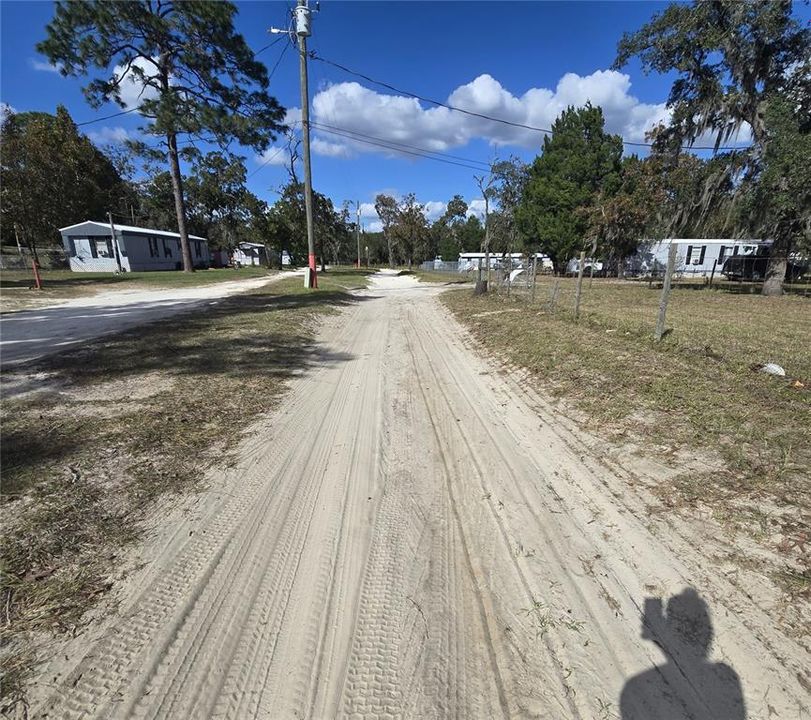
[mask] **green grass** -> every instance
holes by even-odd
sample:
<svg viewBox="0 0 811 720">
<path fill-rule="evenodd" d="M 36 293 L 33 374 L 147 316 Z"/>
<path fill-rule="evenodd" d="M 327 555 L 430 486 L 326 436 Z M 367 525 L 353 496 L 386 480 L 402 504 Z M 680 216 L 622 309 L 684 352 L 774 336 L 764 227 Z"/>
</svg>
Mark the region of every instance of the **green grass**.
<svg viewBox="0 0 811 720">
<path fill-rule="evenodd" d="M 244 267 L 240 269 L 230 268 L 200 270 L 193 273 L 185 273 L 181 271 L 163 271 L 135 272 L 118 274 L 110 273 L 75 272 L 68 270 L 41 270 L 42 290 L 36 290 L 31 272 L 20 270 L 0 270 L 0 306 L 4 310 L 15 310 L 111 290 L 174 288 L 193 287 L 233 280 L 267 276 L 273 272 L 261 267 Z"/>
<path fill-rule="evenodd" d="M 3 496 L 2 581 L 0 607 L 4 610 L 5 640 L 0 652 L 4 673 L 5 712 L 24 699 L 24 687 L 40 648 L 31 638 L 63 633 L 81 624 L 86 612 L 110 587 L 109 574 L 123 548 L 139 538 L 142 520 L 160 497 L 197 489 L 208 467 L 229 465 L 248 424 L 276 406 L 294 372 L 305 372 L 325 359 L 315 353 L 314 339 L 319 318 L 360 300 L 346 291 L 367 284 L 363 270 L 321 274 L 317 291 L 304 290 L 301 277 L 286 279 L 260 290 L 227 298 L 205 312 L 148 325 L 44 360 L 30 368 L 6 372 L 7 379 L 43 372 L 52 390 L 5 400 L 2 440 Z M 345 361 L 338 355 L 331 362 Z"/>
<path fill-rule="evenodd" d="M 593 432 L 620 443 L 629 442 L 664 461 L 677 463 L 689 458 L 707 470 L 691 470 L 656 488 L 664 510 L 711 511 L 733 535 L 742 531 L 777 550 L 783 539 L 808 537 L 811 490 L 811 300 L 798 296 L 775 298 L 717 290 L 678 288 L 672 292 L 667 318 L 669 332 L 661 343 L 654 343 L 652 336 L 661 291 L 643 284 L 597 281 L 584 283 L 580 323 L 573 320 L 574 280 L 561 279 L 556 309 L 550 310 L 549 300 L 555 281 L 547 276 L 539 281 L 534 305 L 521 290 L 508 299 L 503 292 L 474 298 L 469 290 L 444 293 L 443 301 L 485 346 L 509 362 L 529 370 L 537 385 L 550 395 L 567 400 Z M 772 361 L 786 368 L 787 379 L 752 371 L 752 366 Z M 783 554 L 796 570 L 809 570 L 809 557 L 794 550 Z M 808 583 L 802 592 L 811 593 Z"/>
</svg>

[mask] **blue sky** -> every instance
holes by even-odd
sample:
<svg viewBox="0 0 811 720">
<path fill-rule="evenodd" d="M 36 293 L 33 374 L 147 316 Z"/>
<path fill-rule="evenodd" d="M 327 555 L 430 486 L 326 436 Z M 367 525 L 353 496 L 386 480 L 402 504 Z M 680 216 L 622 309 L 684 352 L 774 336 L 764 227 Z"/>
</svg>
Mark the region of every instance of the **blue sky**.
<svg viewBox="0 0 811 720">
<path fill-rule="evenodd" d="M 325 0 L 314 20 L 310 48 L 324 57 L 402 89 L 479 112 L 547 128 L 562 107 L 591 100 L 604 106 L 609 129 L 631 140 L 642 140 L 646 129 L 662 116 L 671 78 L 644 75 L 634 62 L 618 74 L 610 70 L 621 33 L 638 28 L 666 4 L 647 2 L 451 2 L 344 2 Z M 310 61 L 310 84 L 314 122 L 365 135 L 438 151 L 480 163 L 514 154 L 529 160 L 537 154 L 541 135 L 438 109 L 365 82 L 321 62 Z M 415 193 L 433 216 L 441 212 L 442 204 L 458 192 L 470 202 L 479 197 L 470 168 L 404 155 L 322 131 L 314 132 L 313 185 L 336 201 L 358 200 L 364 204 L 364 225 L 375 228 L 371 205 L 377 192 Z M 53 111 L 58 103 L 66 105 L 77 123 L 116 112 L 114 104 L 95 111 L 84 102 L 81 79 L 62 78 L 34 49 L 54 11 L 51 3 L 6 1 L 0 3 L 2 52 L 0 99 L 17 110 Z M 240 2 L 237 28 L 257 51 L 274 39 L 266 29 L 288 25 L 290 2 Z M 299 101 L 297 56 L 292 46 L 282 54 L 283 40 L 258 56 L 271 68 L 282 57 L 271 81 L 271 91 L 294 117 Z M 246 149 L 250 189 L 271 203 L 286 176 L 276 144 L 262 159 Z M 135 113 L 82 127 L 99 143 L 137 136 L 138 119 Z"/>
</svg>

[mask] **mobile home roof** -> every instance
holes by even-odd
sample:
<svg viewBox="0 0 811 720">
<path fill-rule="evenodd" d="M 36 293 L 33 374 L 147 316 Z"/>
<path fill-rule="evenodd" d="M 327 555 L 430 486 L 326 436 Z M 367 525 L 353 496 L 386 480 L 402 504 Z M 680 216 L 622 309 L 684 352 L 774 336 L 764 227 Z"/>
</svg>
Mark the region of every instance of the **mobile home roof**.
<svg viewBox="0 0 811 720">
<path fill-rule="evenodd" d="M 115 223 L 114 226 L 117 231 L 127 232 L 146 235 L 154 235 L 163 237 L 180 238 L 179 233 L 132 226 Z M 95 221 L 87 221 L 76 224 L 59 229 L 61 233 L 89 225 L 94 226 L 109 233 L 110 226 L 108 224 Z M 206 240 L 206 238 L 189 234 L 189 239 L 200 240 Z"/>
</svg>

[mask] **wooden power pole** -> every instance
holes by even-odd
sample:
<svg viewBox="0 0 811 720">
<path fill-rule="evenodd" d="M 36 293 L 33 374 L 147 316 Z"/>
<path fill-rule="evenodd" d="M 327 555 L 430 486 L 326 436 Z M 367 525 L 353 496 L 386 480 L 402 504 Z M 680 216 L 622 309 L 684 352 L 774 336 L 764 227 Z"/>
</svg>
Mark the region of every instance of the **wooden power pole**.
<svg viewBox="0 0 811 720">
<path fill-rule="evenodd" d="M 111 212 L 108 212 L 108 218 L 111 230 L 112 246 L 117 267 L 117 272 L 122 274 L 123 270 L 117 237 Z"/>
<path fill-rule="evenodd" d="M 303 153 L 306 216 L 308 247 L 308 270 L 305 276 L 305 287 L 317 288 L 317 273 L 314 236 L 310 141 L 309 102 L 307 60 L 307 37 L 311 35 L 311 12 L 308 5 L 308 0 L 298 0 L 295 10 L 296 32 L 298 41 L 302 121 Z"/>
</svg>

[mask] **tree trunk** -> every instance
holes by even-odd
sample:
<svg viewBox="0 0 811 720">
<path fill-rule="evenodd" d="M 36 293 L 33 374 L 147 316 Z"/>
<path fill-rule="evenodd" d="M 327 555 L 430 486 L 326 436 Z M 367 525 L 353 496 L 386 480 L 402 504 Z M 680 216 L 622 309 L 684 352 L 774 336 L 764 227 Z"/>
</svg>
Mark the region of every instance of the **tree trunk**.
<svg viewBox="0 0 811 720">
<path fill-rule="evenodd" d="M 618 257 L 617 262 L 617 279 L 624 279 L 625 275 L 624 270 L 624 257 Z M 592 266 L 593 264 L 593 258 L 592 260 Z"/>
<path fill-rule="evenodd" d="M 34 239 L 29 232 L 27 232 L 23 227 L 23 235 L 24 241 L 31 253 L 33 259 L 39 267 L 40 263 L 35 240 Z"/>
<path fill-rule="evenodd" d="M 391 237 L 387 234 L 388 255 L 389 259 L 389 265 L 392 270 L 394 267 L 393 246 L 393 242 Z"/>
<path fill-rule="evenodd" d="M 491 282 L 491 273 L 489 253 L 490 253 L 490 238 L 489 215 L 489 199 L 486 193 L 484 193 L 485 209 L 485 240 L 484 244 L 486 276 L 486 284 L 482 287 L 482 292 L 486 292 L 489 290 Z"/>
<path fill-rule="evenodd" d="M 783 294 L 783 285 L 785 278 L 787 268 L 790 245 L 790 239 L 783 237 L 781 238 L 776 238 L 771 248 L 764 284 L 762 290 L 763 296 L 779 296 Z"/>
<path fill-rule="evenodd" d="M 186 213 L 183 192 L 182 179 L 180 171 L 176 133 L 167 133 L 167 140 L 169 148 L 170 173 L 173 189 L 178 229 L 180 236 L 183 269 L 186 273 L 194 271 L 185 219 Z"/>
</svg>

